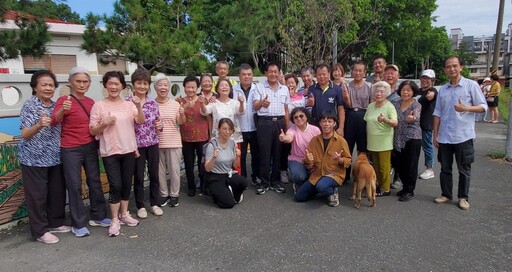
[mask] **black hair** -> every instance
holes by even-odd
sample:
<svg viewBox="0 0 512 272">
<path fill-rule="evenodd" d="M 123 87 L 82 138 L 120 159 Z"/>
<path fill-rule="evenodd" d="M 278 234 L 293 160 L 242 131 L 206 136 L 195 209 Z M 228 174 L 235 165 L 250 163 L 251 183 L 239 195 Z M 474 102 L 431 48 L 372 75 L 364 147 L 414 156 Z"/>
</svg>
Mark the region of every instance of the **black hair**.
<svg viewBox="0 0 512 272">
<path fill-rule="evenodd" d="M 219 120 L 218 127 L 219 130 L 224 123 L 228 124 L 231 130 L 234 130 L 234 124 L 232 120 L 228 118 L 222 118 Z"/>
<path fill-rule="evenodd" d="M 497 81 L 499 80 L 499 76 L 496 74 L 492 74 L 490 77 L 492 80 Z"/>
<path fill-rule="evenodd" d="M 293 78 L 298 86 L 299 82 L 298 78 L 294 73 L 290 73 L 290 74 L 285 75 L 285 81 L 286 81 L 291 78 Z"/>
<path fill-rule="evenodd" d="M 396 91 L 399 96 L 401 96 L 401 91 L 404 87 L 408 85 L 412 89 L 413 93 L 413 97 L 418 95 L 419 93 L 419 88 L 417 84 L 413 81 L 409 80 L 406 80 L 402 82 L 401 83 L 399 86 L 397 91 Z"/>
<path fill-rule="evenodd" d="M 211 73 L 203 73 L 202 75 L 201 73 L 200 80 L 199 79 L 200 83 L 202 83 L 204 78 L 208 77 L 213 81 L 211 82 L 215 81 L 213 79 L 213 75 L 212 77 Z"/>
<path fill-rule="evenodd" d="M 338 120 L 338 118 L 335 112 L 326 110 L 327 111 L 322 111 L 322 112 L 318 120 L 320 121 L 324 119 L 330 119 L 335 121 L 336 123 Z"/>
<path fill-rule="evenodd" d="M 273 62 L 269 62 L 266 66 L 265 68 L 265 72 L 267 72 L 269 68 L 269 67 L 274 66 L 276 66 L 280 72 L 281 68 L 279 64 Z"/>
<path fill-rule="evenodd" d="M 463 66 L 463 63 L 460 57 L 455 55 L 451 55 L 451 56 L 446 57 L 443 62 L 443 67 L 446 67 L 446 62 L 450 59 L 454 58 L 457 59 L 460 65 Z"/>
<path fill-rule="evenodd" d="M 46 76 L 50 77 L 54 81 L 54 85 L 56 89 L 58 87 L 58 83 L 55 74 L 48 70 L 39 70 L 33 74 L 31 78 L 30 85 L 33 90 L 32 91 L 32 95 L 35 95 L 36 93 L 35 89 L 38 83 L 39 78 Z"/>
<path fill-rule="evenodd" d="M 190 75 L 188 76 L 186 76 L 183 81 L 183 87 L 185 87 L 186 83 L 191 82 L 195 82 L 197 87 L 201 86 L 200 85 L 200 82 L 198 78 L 196 76 Z"/>
<path fill-rule="evenodd" d="M 106 88 L 107 86 L 107 82 L 112 78 L 117 78 L 120 82 L 122 85 L 122 86 L 124 90 L 127 86 L 124 75 L 121 71 L 110 71 L 106 73 L 105 73 L 102 79 L 103 86 Z"/>
<path fill-rule="evenodd" d="M 315 72 L 318 73 L 318 70 L 321 69 L 326 68 L 329 73 L 331 72 L 331 71 L 330 67 L 326 64 L 320 64 L 316 66 Z"/>
<path fill-rule="evenodd" d="M 299 112 L 303 112 L 305 115 L 307 119 L 306 118 L 306 122 L 310 120 L 311 120 L 311 116 L 308 110 L 304 107 L 295 107 L 290 114 L 290 119 L 295 125 L 294 119 L 293 117 Z"/>
<path fill-rule="evenodd" d="M 242 70 L 251 70 L 252 72 L 252 67 L 248 64 L 246 63 L 242 63 L 244 64 L 241 64 L 238 70 L 239 70 L 239 72 L 240 74 Z"/>
</svg>

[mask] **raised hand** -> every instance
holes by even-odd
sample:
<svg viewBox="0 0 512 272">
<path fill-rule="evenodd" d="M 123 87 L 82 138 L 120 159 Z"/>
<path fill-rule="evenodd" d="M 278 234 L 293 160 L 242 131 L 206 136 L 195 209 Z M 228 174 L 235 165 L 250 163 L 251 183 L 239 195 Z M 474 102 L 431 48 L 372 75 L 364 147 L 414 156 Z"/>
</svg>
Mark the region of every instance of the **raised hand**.
<svg viewBox="0 0 512 272">
<path fill-rule="evenodd" d="M 414 115 L 414 111 L 412 109 L 409 114 L 408 114 L 406 118 L 406 122 L 409 122 L 410 123 L 415 121 L 416 119 Z"/>
<path fill-rule="evenodd" d="M 72 105 L 71 97 L 69 94 L 66 99 L 63 103 L 62 109 L 65 111 L 69 110 L 70 109 Z"/>
<path fill-rule="evenodd" d="M 244 96 L 239 94 L 238 97 L 237 96 L 239 102 L 241 103 L 245 102 L 245 97 Z"/>
<path fill-rule="evenodd" d="M 235 153 L 237 157 L 241 156 L 241 150 L 239 148 L 235 148 Z"/>
<path fill-rule="evenodd" d="M 267 108 L 269 107 L 270 103 L 270 101 L 268 97 L 268 93 L 266 96 L 262 101 L 262 107 Z"/>
<path fill-rule="evenodd" d="M 285 136 L 286 136 L 282 128 L 281 131 L 279 135 L 279 140 L 282 142 L 286 141 L 285 140 Z"/>
<path fill-rule="evenodd" d="M 315 102 L 315 100 L 314 96 L 312 92 L 310 92 L 307 100 L 307 105 L 311 107 L 314 106 Z"/>
<path fill-rule="evenodd" d="M 104 121 L 103 120 L 103 124 L 108 126 L 113 125 L 116 123 L 116 117 L 111 115 L 110 110 L 108 113 L 107 119 L 106 117 Z"/>
<path fill-rule="evenodd" d="M 462 97 L 459 97 L 458 101 L 459 102 L 454 105 L 455 111 L 459 112 L 463 112 L 467 111 L 467 110 L 466 106 L 462 103 L 461 98 Z"/>
<path fill-rule="evenodd" d="M 160 119 L 155 119 L 157 120 L 153 120 L 155 121 L 153 122 L 156 128 L 161 131 L 162 129 L 163 131 L 163 126 L 164 128 L 163 124 Z"/>
<path fill-rule="evenodd" d="M 205 104 L 206 103 L 206 99 L 204 95 L 200 94 L 202 95 L 199 95 L 197 101 L 202 104 Z"/>
<path fill-rule="evenodd" d="M 342 155 L 344 151 L 343 150 L 343 149 L 338 153 L 336 150 L 333 155 L 334 160 L 339 161 L 337 162 L 341 163 L 343 158 Z"/>
<path fill-rule="evenodd" d="M 137 106 L 139 106 L 141 104 L 141 100 L 140 98 L 136 96 L 132 96 L 132 102 Z"/>
<path fill-rule="evenodd" d="M 219 148 L 216 147 L 214 150 L 213 158 L 218 158 L 219 154 L 220 156 L 220 152 Z"/>
<path fill-rule="evenodd" d="M 41 118 L 39 122 L 39 123 L 42 127 L 46 127 L 50 126 L 51 120 L 51 118 L 47 116 L 45 111 L 41 111 Z"/>
<path fill-rule="evenodd" d="M 309 161 L 313 162 L 314 160 L 314 156 L 311 152 L 310 153 L 308 149 L 306 149 L 306 157 L 307 157 Z"/>
<path fill-rule="evenodd" d="M 378 116 L 377 120 L 382 123 L 385 122 L 386 122 L 386 118 L 382 113 Z"/>
<path fill-rule="evenodd" d="M 184 114 L 184 110 L 183 103 L 180 103 L 179 112 L 179 114 Z"/>
</svg>

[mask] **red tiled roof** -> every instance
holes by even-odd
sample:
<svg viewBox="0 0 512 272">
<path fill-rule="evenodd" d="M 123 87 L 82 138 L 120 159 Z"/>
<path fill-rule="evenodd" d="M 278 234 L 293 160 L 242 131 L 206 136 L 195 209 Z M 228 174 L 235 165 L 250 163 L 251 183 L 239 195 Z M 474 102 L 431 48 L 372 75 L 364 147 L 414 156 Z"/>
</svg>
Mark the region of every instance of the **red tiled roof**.
<svg viewBox="0 0 512 272">
<path fill-rule="evenodd" d="M 9 10 L 5 13 L 4 18 L 4 19 L 9 20 L 15 20 L 20 17 L 25 17 L 31 19 L 37 18 L 36 17 L 36 16 L 26 13 L 14 11 L 13 10 Z M 47 23 L 66 24 L 79 25 L 81 25 L 76 23 L 63 21 L 62 20 L 47 18 L 46 18 L 43 20 Z"/>
</svg>

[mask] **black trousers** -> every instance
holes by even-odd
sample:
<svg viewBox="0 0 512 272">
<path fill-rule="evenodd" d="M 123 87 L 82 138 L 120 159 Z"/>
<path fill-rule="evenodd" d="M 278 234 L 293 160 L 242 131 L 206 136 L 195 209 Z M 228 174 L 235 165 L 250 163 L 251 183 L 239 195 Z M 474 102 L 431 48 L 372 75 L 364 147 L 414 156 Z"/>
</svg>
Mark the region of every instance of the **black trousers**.
<svg viewBox="0 0 512 272">
<path fill-rule="evenodd" d="M 260 117 L 258 119 L 257 131 L 260 132 L 257 134 L 259 151 L 260 153 L 260 170 L 261 186 L 265 187 L 279 185 L 280 183 L 280 163 L 282 144 L 279 139 L 280 130 L 285 128 L 284 122 L 284 118 L 274 121 Z"/>
<path fill-rule="evenodd" d="M 130 197 L 132 182 L 134 173 L 135 161 L 135 152 L 124 154 L 118 154 L 102 158 L 109 183 L 110 190 L 109 191 L 109 203 L 114 204 L 118 204 L 121 200 L 128 201 Z"/>
<path fill-rule="evenodd" d="M 251 132 L 242 132 L 243 137 L 243 141 L 241 144 L 241 174 L 243 177 L 247 177 L 247 160 L 248 146 L 250 146 L 251 156 L 251 166 L 252 172 L 251 176 L 252 180 L 256 180 L 257 177 L 259 177 L 260 167 L 260 158 L 258 144 L 257 135 L 257 131 Z"/>
<path fill-rule="evenodd" d="M 419 159 L 421 148 L 421 139 L 412 139 L 407 141 L 405 146 L 400 152 L 393 150 L 393 154 L 392 159 L 394 162 L 395 170 L 398 174 L 403 184 L 403 189 L 405 193 L 410 193 L 414 194 L 416 183 L 418 176 L 418 167 Z"/>
<path fill-rule="evenodd" d="M 61 148 L 61 152 L 63 171 L 69 198 L 69 207 L 72 226 L 79 228 L 86 227 L 88 218 L 86 208 L 82 199 L 82 166 L 85 171 L 87 185 L 89 190 L 90 210 L 90 220 L 101 220 L 107 217 L 107 209 L 100 179 L 99 163 L 97 141 L 93 142 L 75 147 L 71 148 Z"/>
<path fill-rule="evenodd" d="M 235 174 L 229 179 L 228 174 L 219 174 L 208 172 L 205 175 L 205 181 L 208 187 L 210 193 L 213 198 L 215 203 L 221 208 L 232 208 L 236 204 L 235 199 L 240 199 L 240 197 L 246 188 L 247 187 L 247 183 L 245 178 L 239 175 Z M 232 192 L 229 190 L 228 186 L 231 186 Z"/>
<path fill-rule="evenodd" d="M 195 191 L 196 186 L 194 176 L 194 167 L 196 156 L 197 158 L 197 164 L 200 182 L 201 184 L 201 188 L 203 188 L 204 178 L 203 179 L 204 173 L 204 167 L 202 162 L 202 151 L 203 145 L 209 141 L 203 141 L 201 142 L 182 142 L 183 147 L 182 150 L 185 167 L 188 189 L 190 191 Z"/>
<path fill-rule="evenodd" d="M 27 166 L 22 164 L 21 167 L 24 185 L 25 201 L 28 209 L 29 225 L 32 236 L 36 238 L 43 236 L 51 228 L 59 227 L 63 225 L 65 217 L 65 211 L 66 191 L 65 184 L 62 172 L 62 164 L 50 167 L 39 167 Z"/>
<path fill-rule="evenodd" d="M 150 195 L 149 193 L 150 206 L 155 206 L 159 204 L 160 193 L 159 188 L 159 151 L 158 144 L 156 144 L 151 146 L 138 148 L 138 151 L 140 155 L 135 161 L 134 182 L 134 193 L 136 204 L 137 209 L 144 208 L 144 176 L 146 164 L 147 161 L 149 180 L 149 185 Z"/>
<path fill-rule="evenodd" d="M 353 154 L 356 143 L 358 152 L 367 152 L 367 140 L 366 125 L 366 121 L 364 120 L 365 110 L 360 110 L 356 111 L 352 110 L 347 110 L 346 115 L 344 131 L 344 137 L 348 145 L 350 150 L 350 154 Z M 346 172 L 345 180 L 349 180 L 351 173 L 351 167 L 349 167 Z"/>
<path fill-rule="evenodd" d="M 468 198 L 471 174 L 471 165 L 474 161 L 474 153 L 473 140 L 471 139 L 465 142 L 457 144 L 445 144 L 439 143 L 438 154 L 438 159 L 441 164 L 440 183 L 441 185 L 442 195 L 452 200 L 453 177 L 452 172 L 453 158 L 455 157 L 456 162 L 459 173 L 458 194 L 458 198 Z"/>
</svg>

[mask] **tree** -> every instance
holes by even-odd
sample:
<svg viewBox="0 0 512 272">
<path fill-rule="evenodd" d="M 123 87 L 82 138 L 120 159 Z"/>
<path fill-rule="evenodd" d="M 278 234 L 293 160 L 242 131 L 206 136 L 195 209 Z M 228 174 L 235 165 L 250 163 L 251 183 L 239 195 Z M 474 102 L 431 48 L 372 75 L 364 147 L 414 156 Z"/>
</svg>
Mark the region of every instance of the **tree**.
<svg viewBox="0 0 512 272">
<path fill-rule="evenodd" d="M 0 8 L 0 23 L 6 22 L 5 17 L 7 13 L 14 17 L 14 22 L 19 29 L 11 30 L 0 30 L 0 62 L 1 62 L 11 59 L 16 59 L 20 56 L 32 56 L 38 58 L 43 56 L 47 51 L 45 45 L 52 40 L 48 32 L 48 27 L 41 17 L 37 17 L 35 18 L 24 13 L 11 11 L 12 6 L 7 2 L 6 5 Z"/>
<path fill-rule="evenodd" d="M 189 7 L 187 1 L 141 0 L 121 0 L 114 3 L 114 14 L 110 17 L 88 14 L 86 19 L 87 23 L 83 38 L 82 48 L 91 54 L 95 53 L 100 57 L 100 61 L 104 63 L 114 62 L 119 59 L 136 63 L 139 68 L 144 68 L 150 71 L 167 69 L 174 73 L 196 73 L 204 71 L 208 62 L 201 52 L 201 41 L 203 37 L 203 32 L 198 30 L 197 24 L 188 14 Z M 105 22 L 105 27 L 99 27 L 100 20 Z"/>
<path fill-rule="evenodd" d="M 71 8 L 66 4 L 66 0 L 55 1 L 49 0 L 39 0 L 35 1 L 23 0 L 6 0 L 6 2 L 11 2 L 13 7 L 12 9 L 17 11 L 21 11 L 31 15 L 43 18 L 55 19 L 67 22 L 82 24 L 85 24 L 85 21 L 81 18 L 79 14 L 71 10 Z"/>
</svg>

